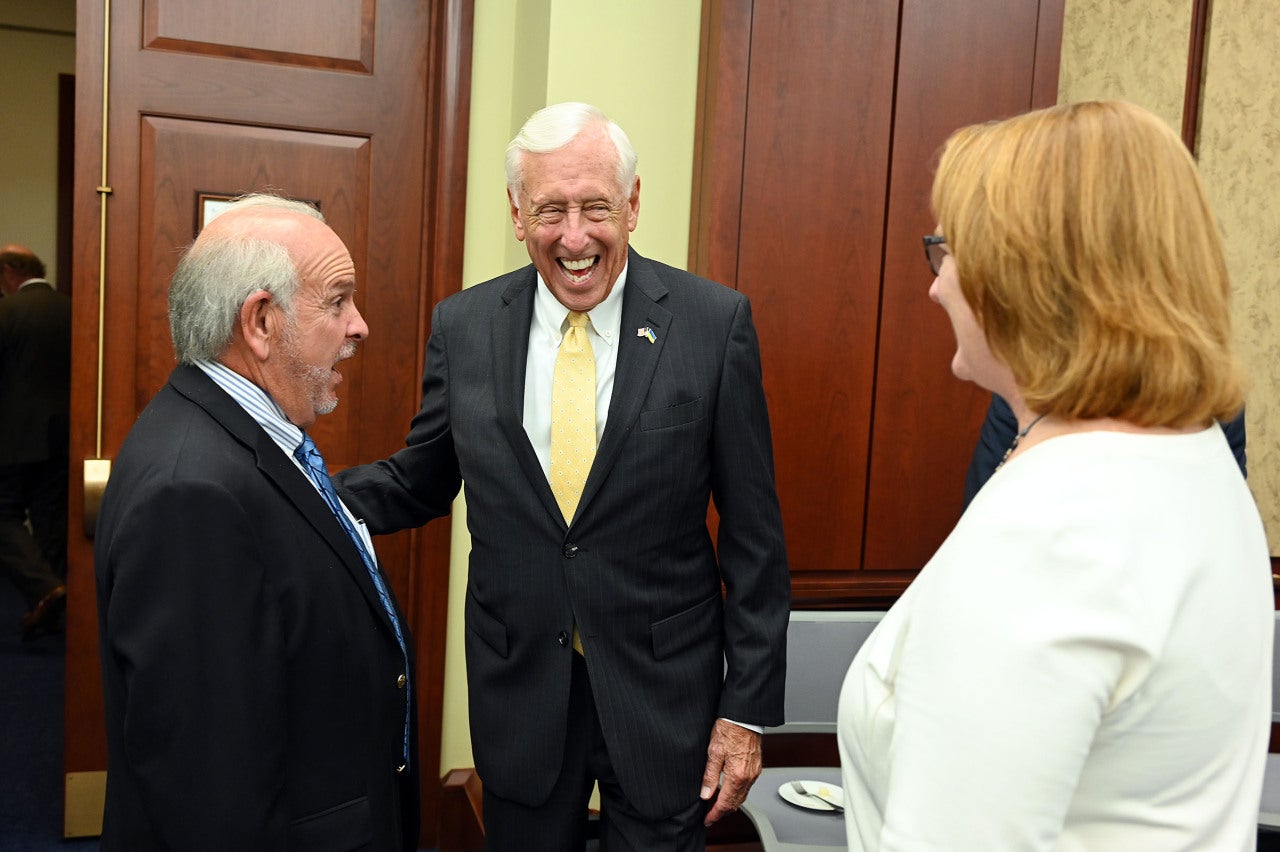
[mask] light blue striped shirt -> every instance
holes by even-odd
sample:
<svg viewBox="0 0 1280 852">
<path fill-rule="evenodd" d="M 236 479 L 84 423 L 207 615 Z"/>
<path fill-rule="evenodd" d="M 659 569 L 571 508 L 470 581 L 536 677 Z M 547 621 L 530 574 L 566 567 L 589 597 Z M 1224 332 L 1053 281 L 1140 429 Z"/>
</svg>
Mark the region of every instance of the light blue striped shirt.
<svg viewBox="0 0 1280 852">
<path fill-rule="evenodd" d="M 294 452 L 302 441 L 302 430 L 288 420 L 283 411 L 265 390 L 219 362 L 201 360 L 193 363 L 200 369 L 216 384 L 237 402 L 266 432 L 295 466 L 304 474 L 304 478 L 320 493 L 319 488 L 295 457 Z M 369 554 L 376 562 L 377 558 L 371 537 L 363 520 L 356 518 L 347 506 L 342 503 L 342 508 L 361 538 Z"/>
</svg>

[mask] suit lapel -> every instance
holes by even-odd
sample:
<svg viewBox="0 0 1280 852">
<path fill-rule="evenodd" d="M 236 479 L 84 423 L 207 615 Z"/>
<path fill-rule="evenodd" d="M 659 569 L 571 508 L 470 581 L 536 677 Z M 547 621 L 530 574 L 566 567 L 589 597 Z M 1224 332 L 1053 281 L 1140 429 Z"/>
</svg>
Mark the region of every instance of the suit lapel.
<svg viewBox="0 0 1280 852">
<path fill-rule="evenodd" d="M 529 335 L 532 321 L 537 280 L 533 267 L 529 266 L 519 273 L 503 294 L 503 303 L 492 319 L 492 337 L 494 350 L 495 400 L 498 421 L 523 472 L 540 499 L 561 526 L 566 526 L 560 510 L 523 424 L 523 410 Z"/>
<path fill-rule="evenodd" d="M 170 384 L 180 393 L 202 408 L 240 443 L 254 453 L 257 467 L 279 490 L 337 555 L 375 613 L 390 628 L 391 624 L 363 561 L 355 545 L 329 509 L 323 498 L 303 473 L 248 413 L 196 366 L 178 366 L 170 377 Z"/>
<path fill-rule="evenodd" d="M 614 385 L 605 429 L 579 504 L 579 515 L 598 491 L 633 428 L 649 389 L 664 345 L 672 325 L 672 314 L 659 303 L 667 294 L 668 290 L 647 260 L 631 249 L 629 256 L 628 277 L 624 292 Z M 655 338 L 653 342 L 637 334 L 640 329 L 652 330 Z"/>
<path fill-rule="evenodd" d="M 669 292 L 649 263 L 632 249 L 629 254 L 628 280 L 623 295 L 617 366 L 606 427 L 577 509 L 579 517 L 606 477 L 639 415 L 673 319 L 671 313 L 659 303 Z M 533 315 L 536 278 L 532 265 L 521 271 L 503 294 L 503 304 L 493 318 L 492 330 L 497 418 L 520 467 L 550 514 L 564 530 L 567 526 L 523 425 L 524 386 L 530 325 Z M 637 336 L 637 329 L 652 329 L 656 341 Z"/>
</svg>

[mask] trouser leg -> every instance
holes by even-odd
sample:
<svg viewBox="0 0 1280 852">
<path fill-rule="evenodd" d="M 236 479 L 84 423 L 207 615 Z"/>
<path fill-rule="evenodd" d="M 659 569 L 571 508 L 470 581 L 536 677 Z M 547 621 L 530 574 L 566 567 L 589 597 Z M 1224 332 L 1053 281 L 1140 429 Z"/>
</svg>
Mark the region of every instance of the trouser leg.
<svg viewBox="0 0 1280 852">
<path fill-rule="evenodd" d="M 486 788 L 484 792 L 484 818 L 486 849 L 490 852 L 581 852 L 585 849 L 588 807 L 593 781 L 588 775 L 586 750 L 589 737 L 583 732 L 591 723 L 582 724 L 588 712 L 594 713 L 593 705 L 589 704 L 590 688 L 582 658 L 574 653 L 564 758 L 558 778 L 547 801 L 531 807 L 495 796 Z"/>
<path fill-rule="evenodd" d="M 66 579 L 68 472 L 66 459 L 55 459 L 26 466 L 27 470 L 24 484 L 27 506 L 33 535 L 51 572 L 61 580 Z"/>
<path fill-rule="evenodd" d="M 0 573 L 7 577 L 23 595 L 29 608 L 60 584 L 60 579 L 53 574 L 26 524 L 26 508 L 23 485 L 24 472 L 21 465 L 0 465 Z"/>
</svg>

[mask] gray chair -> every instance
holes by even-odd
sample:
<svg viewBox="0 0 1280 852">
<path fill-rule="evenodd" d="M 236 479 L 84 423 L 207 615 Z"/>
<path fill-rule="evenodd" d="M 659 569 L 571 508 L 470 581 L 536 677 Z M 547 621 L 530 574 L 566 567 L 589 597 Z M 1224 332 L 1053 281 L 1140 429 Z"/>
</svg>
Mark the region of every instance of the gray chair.
<svg viewBox="0 0 1280 852">
<path fill-rule="evenodd" d="M 785 725 L 767 730 L 766 738 L 773 734 L 835 734 L 838 697 L 848 668 L 859 648 L 883 616 L 884 612 L 834 611 L 792 611 L 788 631 Z M 843 814 L 837 812 L 804 810 L 781 799 L 779 787 L 796 779 L 840 784 L 840 771 L 838 767 L 790 766 L 765 767 L 742 805 L 742 811 L 756 827 L 764 852 L 822 852 L 847 847 Z"/>
<path fill-rule="evenodd" d="M 1269 753 L 1267 757 L 1259 813 L 1259 826 L 1269 832 L 1280 831 L 1280 754 Z M 1280 629 L 1277 629 L 1273 642 L 1272 719 L 1273 724 L 1280 723 L 1280 674 L 1277 670 L 1280 666 Z M 1277 628 L 1280 628 L 1280 613 L 1277 613 Z"/>
</svg>

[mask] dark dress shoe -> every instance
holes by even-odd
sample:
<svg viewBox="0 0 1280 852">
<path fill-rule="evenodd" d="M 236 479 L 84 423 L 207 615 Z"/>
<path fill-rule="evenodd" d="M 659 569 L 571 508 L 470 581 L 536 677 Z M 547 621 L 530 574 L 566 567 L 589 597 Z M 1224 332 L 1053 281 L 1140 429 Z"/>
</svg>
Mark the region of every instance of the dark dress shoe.
<svg viewBox="0 0 1280 852">
<path fill-rule="evenodd" d="M 29 641 L 57 630 L 61 616 L 66 606 L 66 589 L 64 585 L 58 585 L 43 597 L 22 619 L 22 641 Z"/>
</svg>

